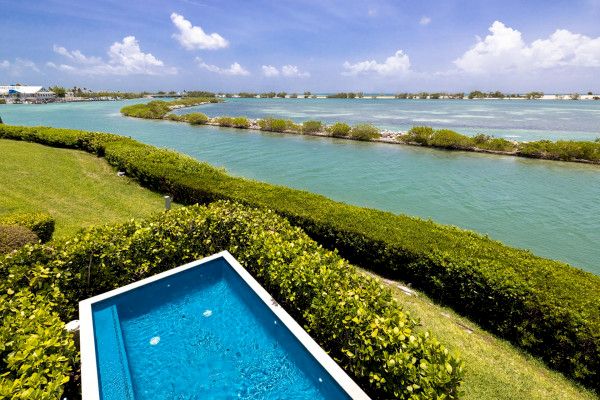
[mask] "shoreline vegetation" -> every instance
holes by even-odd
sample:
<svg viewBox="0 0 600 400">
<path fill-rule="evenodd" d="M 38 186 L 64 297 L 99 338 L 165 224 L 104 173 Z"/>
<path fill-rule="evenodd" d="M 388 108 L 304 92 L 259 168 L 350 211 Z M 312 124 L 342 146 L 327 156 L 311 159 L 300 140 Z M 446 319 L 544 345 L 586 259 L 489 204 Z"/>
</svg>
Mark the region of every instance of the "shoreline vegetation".
<svg viewBox="0 0 600 400">
<path fill-rule="evenodd" d="M 313 193 L 232 176 L 222 170 L 179 153 L 150 146 L 126 137 L 112 134 L 43 127 L 25 127 L 0 125 L 0 139 L 31 141 L 50 146 L 83 150 L 101 157 L 118 170 L 153 191 L 169 194 L 181 205 L 213 203 L 218 200 L 227 200 L 271 210 L 303 230 L 323 248 L 337 251 L 351 263 L 387 278 L 405 282 L 426 293 L 432 300 L 453 308 L 457 312 L 529 353 L 540 358 L 549 366 L 595 391 L 600 389 L 599 373 L 600 369 L 600 318 L 600 277 L 564 263 L 536 256 L 528 251 L 507 246 L 477 233 L 408 216 L 344 204 Z M 81 258 L 86 268 L 90 264 L 87 250 Z"/>
<path fill-rule="evenodd" d="M 563 140 L 555 141 L 545 140 L 529 142 L 517 142 L 482 134 L 467 136 L 448 129 L 435 129 L 425 126 L 415 126 L 406 132 L 382 130 L 370 124 L 357 124 L 353 126 L 340 122 L 327 125 L 320 121 L 309 120 L 300 124 L 290 120 L 273 118 L 251 119 L 243 116 L 233 117 L 228 116 L 208 117 L 205 113 L 196 112 L 180 115 L 170 112 L 176 109 L 221 102 L 222 100 L 212 97 L 184 98 L 167 102 L 158 100 L 143 104 L 139 104 L 123 107 L 120 112 L 127 117 L 150 119 L 163 119 L 178 122 L 186 122 L 192 125 L 205 125 L 270 132 L 339 138 L 343 139 L 425 147 L 444 150 L 473 152 L 547 160 L 593 164 L 600 165 L 600 138 L 595 141 L 572 141 Z"/>
</svg>

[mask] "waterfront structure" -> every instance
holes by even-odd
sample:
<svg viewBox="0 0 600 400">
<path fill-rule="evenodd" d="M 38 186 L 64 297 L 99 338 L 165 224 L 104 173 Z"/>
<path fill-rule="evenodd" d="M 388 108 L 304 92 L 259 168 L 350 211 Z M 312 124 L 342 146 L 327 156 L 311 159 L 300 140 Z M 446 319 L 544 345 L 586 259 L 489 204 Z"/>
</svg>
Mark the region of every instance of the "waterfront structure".
<svg viewBox="0 0 600 400">
<path fill-rule="evenodd" d="M 56 95 L 54 92 L 45 90 L 42 86 L 34 86 L 22 85 L 16 84 L 18 85 L 0 85 L 0 98 L 5 99 L 7 103 L 46 103 L 55 101 Z"/>
</svg>

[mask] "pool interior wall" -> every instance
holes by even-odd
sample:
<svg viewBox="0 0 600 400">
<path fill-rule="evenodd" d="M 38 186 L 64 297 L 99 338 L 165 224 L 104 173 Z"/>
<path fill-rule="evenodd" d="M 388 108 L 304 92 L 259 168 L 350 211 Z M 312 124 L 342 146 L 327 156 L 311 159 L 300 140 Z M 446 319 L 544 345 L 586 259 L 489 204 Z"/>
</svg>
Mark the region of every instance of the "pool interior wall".
<svg viewBox="0 0 600 400">
<path fill-rule="evenodd" d="M 223 257 L 213 260 L 93 304 L 92 311 L 100 399 L 158 399 L 181 398 L 223 399 L 228 398 L 253 399 L 349 399 L 350 397 L 287 327 L 237 273 Z"/>
</svg>

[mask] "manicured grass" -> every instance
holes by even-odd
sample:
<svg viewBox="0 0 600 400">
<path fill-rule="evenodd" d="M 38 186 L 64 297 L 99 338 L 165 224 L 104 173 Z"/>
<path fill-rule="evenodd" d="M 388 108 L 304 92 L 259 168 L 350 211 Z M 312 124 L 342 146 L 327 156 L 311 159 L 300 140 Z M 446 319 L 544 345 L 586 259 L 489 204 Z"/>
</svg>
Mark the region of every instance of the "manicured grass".
<svg viewBox="0 0 600 400">
<path fill-rule="evenodd" d="M 493 399 L 504 400 L 560 399 L 564 400 L 593 399 L 597 398 L 592 392 L 574 383 L 558 372 L 550 370 L 544 363 L 484 330 L 468 319 L 458 315 L 449 308 L 436 304 L 423 293 L 412 290 L 417 295 L 409 295 L 399 288 L 403 283 L 380 278 L 391 290 L 393 294 L 408 312 L 420 317 L 421 329 L 428 330 L 452 352 L 458 352 L 465 365 L 465 375 L 462 389 L 464 394 L 461 398 L 467 400 Z M 371 276 L 377 275 L 362 271 Z"/>
<path fill-rule="evenodd" d="M 164 206 L 164 201 L 160 195 L 143 188 L 136 182 L 126 177 L 118 177 L 112 167 L 103 159 L 82 151 L 54 148 L 33 143 L 0 139 L 0 215 L 13 212 L 48 212 L 56 221 L 55 237 L 63 237 L 71 235 L 81 228 L 93 225 L 124 221 L 130 218 L 148 216 L 151 212 L 161 210 Z"/>
</svg>

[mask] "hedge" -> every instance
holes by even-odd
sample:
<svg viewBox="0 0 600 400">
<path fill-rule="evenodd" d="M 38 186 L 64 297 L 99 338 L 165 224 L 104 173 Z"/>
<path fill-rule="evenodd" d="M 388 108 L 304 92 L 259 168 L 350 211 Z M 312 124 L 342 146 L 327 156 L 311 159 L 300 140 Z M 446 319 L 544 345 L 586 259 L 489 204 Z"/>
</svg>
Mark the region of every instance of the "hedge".
<svg viewBox="0 0 600 400">
<path fill-rule="evenodd" d="M 0 225 L 0 255 L 8 253 L 14 250 L 18 249 L 26 244 L 37 243 L 39 239 L 35 233 L 26 227 L 17 225 Z"/>
<path fill-rule="evenodd" d="M 393 298 L 390 292 L 376 280 L 358 272 L 338 255 L 322 248 L 302 231 L 271 211 L 264 211 L 226 202 L 218 202 L 207 206 L 193 206 L 159 214 L 147 221 L 130 221 L 124 224 L 89 229 L 66 241 L 55 243 L 53 247 L 32 246 L 0 262 L 0 274 L 11 273 L 10 287 L 29 286 L 27 270 L 44 264 L 48 271 L 54 271 L 54 289 L 64 296 L 63 318 L 73 318 L 78 301 L 219 251 L 229 250 L 247 270 L 259 280 L 282 306 L 304 325 L 318 343 L 374 398 L 422 399 L 441 398 L 454 399 L 458 397 L 463 373 L 463 364 L 427 332 L 416 330 L 417 323 Z M 63 337 L 58 330 L 63 324 L 58 320 L 52 320 L 44 308 L 40 312 L 17 302 L 30 289 L 26 288 L 16 294 L 9 292 L 5 297 L 14 303 L 15 310 L 0 309 L 1 315 L 20 315 L 22 309 L 32 322 L 47 321 L 49 330 L 58 336 L 51 342 L 33 341 L 33 332 L 25 331 L 17 351 L 35 351 L 48 357 L 55 356 L 68 366 L 73 359 L 71 347 L 54 349 L 54 344 Z M 44 371 L 49 386 L 40 385 L 43 392 L 66 380 L 54 371 Z M 6 330 L 0 330 L 0 342 L 19 328 L 11 322 Z M 23 368 L 20 372 L 23 379 L 31 379 L 33 375 Z M 21 363 L 28 366 L 39 360 L 25 359 Z"/>
<path fill-rule="evenodd" d="M 25 227 L 34 232 L 43 243 L 48 242 L 52 237 L 55 226 L 55 221 L 50 215 L 43 213 L 12 213 L 14 214 L 0 215 L 0 225 L 16 225 Z"/>
<path fill-rule="evenodd" d="M 312 193 L 230 176 L 223 171 L 184 155 L 150 146 L 119 136 L 53 128 L 0 126 L 0 137 L 33 141 L 51 145 L 83 149 L 104 156 L 109 163 L 137 179 L 143 185 L 156 191 L 172 194 L 179 203 L 207 203 L 219 199 L 230 199 L 253 205 L 269 207 L 304 229 L 313 238 L 326 247 L 338 249 L 342 256 L 359 265 L 390 277 L 408 281 L 442 303 L 448 305 L 499 335 L 540 357 L 550 366 L 594 389 L 600 388 L 600 277 L 560 262 L 537 257 L 528 251 L 512 248 L 475 233 L 421 219 L 343 204 Z"/>
</svg>

